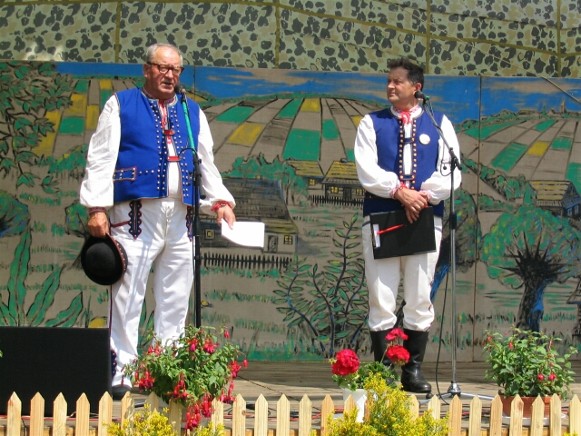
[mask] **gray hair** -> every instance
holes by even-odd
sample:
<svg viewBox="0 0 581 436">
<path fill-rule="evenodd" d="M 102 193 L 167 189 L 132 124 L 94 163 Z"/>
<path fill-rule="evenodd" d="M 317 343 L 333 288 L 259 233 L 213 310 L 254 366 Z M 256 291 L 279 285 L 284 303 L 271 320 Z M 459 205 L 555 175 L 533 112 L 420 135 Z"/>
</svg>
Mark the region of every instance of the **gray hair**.
<svg viewBox="0 0 581 436">
<path fill-rule="evenodd" d="M 155 54 L 158 49 L 163 48 L 169 48 L 175 51 L 179 55 L 180 61 L 180 65 L 183 66 L 183 57 L 179 49 L 175 46 L 171 44 L 167 43 L 154 43 L 147 48 L 145 60 L 147 62 L 152 62 Z"/>
</svg>

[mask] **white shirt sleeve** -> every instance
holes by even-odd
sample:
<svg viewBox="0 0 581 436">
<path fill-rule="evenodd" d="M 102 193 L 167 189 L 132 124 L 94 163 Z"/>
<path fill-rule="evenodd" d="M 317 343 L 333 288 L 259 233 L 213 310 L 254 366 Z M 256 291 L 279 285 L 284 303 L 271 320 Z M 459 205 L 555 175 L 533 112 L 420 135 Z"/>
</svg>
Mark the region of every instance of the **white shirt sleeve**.
<svg viewBox="0 0 581 436">
<path fill-rule="evenodd" d="M 439 148 L 437 168 L 431 176 L 422 183 L 421 190 L 426 191 L 430 199 L 430 203 L 435 204 L 450 197 L 451 183 L 451 158 L 448 148 L 441 137 L 439 140 Z M 441 126 L 442 134 L 460 162 L 460 151 L 458 139 L 451 121 L 444 115 Z M 456 168 L 454 172 L 454 191 L 461 185 L 461 170 Z"/>
<path fill-rule="evenodd" d="M 378 155 L 375 130 L 373 126 L 373 121 L 369 115 L 365 115 L 359 124 L 357 131 L 354 148 L 354 153 L 357 172 L 360 183 L 365 190 L 375 195 L 386 198 L 392 198 L 392 192 L 400 183 L 398 176 L 395 172 L 386 171 L 379 166 L 378 161 Z"/>
<path fill-rule="evenodd" d="M 113 176 L 118 154 L 121 135 L 119 105 L 116 96 L 111 96 L 107 101 L 99 117 L 96 130 L 92 136 L 89 144 L 84 178 L 80 188 L 80 204 L 86 207 L 111 207 L 113 203 Z"/>
<path fill-rule="evenodd" d="M 214 144 L 207 118 L 200 107 L 199 115 L 200 129 L 198 140 L 198 156 L 201 161 L 201 193 L 206 197 L 200 200 L 200 208 L 202 212 L 209 213 L 213 203 L 219 200 L 227 201 L 233 207 L 235 207 L 235 201 L 232 195 L 224 185 L 221 175 L 214 161 L 213 146 Z"/>
</svg>

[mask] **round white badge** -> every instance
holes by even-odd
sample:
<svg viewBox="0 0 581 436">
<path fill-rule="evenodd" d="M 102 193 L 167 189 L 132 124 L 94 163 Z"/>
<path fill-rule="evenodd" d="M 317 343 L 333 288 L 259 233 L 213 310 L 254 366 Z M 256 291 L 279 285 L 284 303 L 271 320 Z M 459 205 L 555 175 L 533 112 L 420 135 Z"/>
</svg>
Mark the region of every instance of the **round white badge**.
<svg viewBox="0 0 581 436">
<path fill-rule="evenodd" d="M 425 145 L 429 144 L 430 140 L 430 138 L 428 134 L 421 134 L 419 138 L 419 142 L 424 145 Z"/>
</svg>

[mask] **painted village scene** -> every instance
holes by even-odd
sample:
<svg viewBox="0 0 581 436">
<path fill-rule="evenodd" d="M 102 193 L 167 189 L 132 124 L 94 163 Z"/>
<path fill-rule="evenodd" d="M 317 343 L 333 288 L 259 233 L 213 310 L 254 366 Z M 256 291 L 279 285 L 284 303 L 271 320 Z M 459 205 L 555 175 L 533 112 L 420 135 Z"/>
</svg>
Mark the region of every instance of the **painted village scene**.
<svg viewBox="0 0 581 436">
<path fill-rule="evenodd" d="M 182 76 L 187 93 L 204 108 L 213 134 L 215 159 L 225 183 L 237 201 L 236 213 L 239 221 L 260 221 L 266 225 L 263 248 L 238 247 L 222 237 L 213 217 L 201 215 L 201 279 L 202 325 L 228 326 L 233 339 L 251 360 L 322 360 L 344 347 L 370 354 L 367 326 L 367 295 L 360 245 L 362 189 L 358 182 L 352 153 L 357 124 L 365 114 L 385 106 L 385 74 L 292 71 L 269 72 L 257 69 L 187 67 Z M 427 75 L 425 88 L 434 110 L 445 110 L 454 124 L 460 140 L 463 182 L 454 199 L 458 220 L 456 235 L 456 284 L 450 283 L 450 235 L 446 218 L 444 239 L 432 292 L 436 313 L 426 360 L 434 360 L 439 342 L 443 345 L 441 360 L 447 360 L 454 345 L 461 361 L 482 360 L 482 332 L 517 324 L 558 333 L 567 344 L 581 344 L 581 106 L 576 96 L 581 90 L 581 80 L 569 79 L 447 77 Z M 88 144 L 104 102 L 116 91 L 140 85 L 140 65 L 119 67 L 113 64 L 16 62 L 0 64 L 1 83 L 0 201 L 0 324 L 9 326 L 106 327 L 108 288 L 92 283 L 82 272 L 79 256 L 86 232 L 87 211 L 77 201 Z M 148 301 L 142 316 L 142 332 L 151 329 L 153 301 Z M 451 297 L 457 306 L 457 342 L 451 342 Z"/>
<path fill-rule="evenodd" d="M 571 0 L 499 1 L 333 1 L 281 0 L 273 2 L 148 2 L 22 1 L 4 0 L 0 5 L 0 246 L 0 326 L 107 328 L 109 289 L 86 278 L 78 258 L 87 233 L 87 211 L 78 202 L 89 142 L 106 99 L 118 91 L 142 85 L 145 48 L 157 40 L 173 43 L 182 51 L 185 69 L 179 79 L 185 90 L 204 109 L 213 135 L 215 161 L 225 183 L 236 199 L 236 216 L 239 221 L 260 221 L 266 226 L 263 247 L 238 247 L 223 237 L 213 217 L 201 215 L 200 301 L 202 326 L 225 327 L 249 361 L 324 361 L 346 346 L 367 358 L 371 357 L 367 320 L 368 303 L 361 244 L 363 190 L 357 180 L 353 152 L 356 129 L 363 115 L 386 106 L 386 62 L 404 55 L 424 66 L 430 107 L 447 115 L 457 131 L 461 149 L 462 185 L 455 193 L 456 228 L 454 248 L 450 243 L 449 202 L 444 216 L 444 236 L 431 296 L 437 316 L 431 329 L 425 361 L 450 361 L 454 349 L 460 362 L 483 361 L 482 343 L 486 330 L 505 331 L 513 324 L 554 334 L 581 350 L 581 83 L 580 3 Z M 142 348 L 152 325 L 153 299 L 148 297 L 141 317 Z"/>
</svg>

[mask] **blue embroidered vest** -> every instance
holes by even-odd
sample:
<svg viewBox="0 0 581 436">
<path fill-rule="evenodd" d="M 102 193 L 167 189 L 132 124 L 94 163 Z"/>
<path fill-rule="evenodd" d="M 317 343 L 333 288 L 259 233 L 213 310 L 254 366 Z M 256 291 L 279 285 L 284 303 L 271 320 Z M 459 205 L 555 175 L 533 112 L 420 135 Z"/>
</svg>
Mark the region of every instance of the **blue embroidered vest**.
<svg viewBox="0 0 581 436">
<path fill-rule="evenodd" d="M 168 154 L 158 101 L 149 99 L 137 87 L 115 93 L 120 107 L 121 133 L 120 146 L 114 174 L 114 203 L 146 198 L 164 198 L 168 196 Z M 167 106 L 168 124 L 167 129 L 172 131 L 172 138 L 179 161 L 182 190 L 182 200 L 185 204 L 193 205 L 194 191 L 192 180 L 194 160 L 189 138 L 184 109 L 181 102 Z M 192 134 L 195 142 L 193 146 L 197 151 L 197 140 L 199 133 L 199 105 L 187 98 Z"/>
<path fill-rule="evenodd" d="M 378 152 L 378 164 L 382 169 L 399 174 L 399 137 L 400 127 L 398 118 L 387 108 L 370 114 L 374 127 Z M 416 132 L 417 166 L 413 188 L 419 191 L 422 183 L 430 177 L 437 168 L 439 133 L 433 125 L 429 117 L 424 111 L 415 121 L 416 125 Z M 367 193 L 363 203 L 363 216 L 370 213 L 390 211 L 403 209 L 401 203 L 394 199 L 380 197 Z M 445 203 L 441 202 L 434 206 L 434 215 L 442 217 Z M 437 112 L 433 114 L 437 124 L 441 125 L 444 114 Z M 430 138 L 427 144 L 420 143 L 420 136 L 425 137 Z"/>
</svg>

